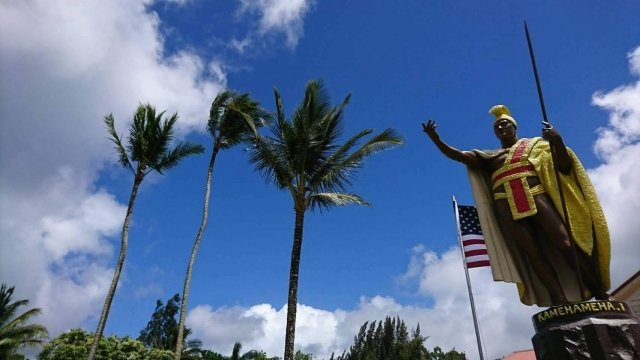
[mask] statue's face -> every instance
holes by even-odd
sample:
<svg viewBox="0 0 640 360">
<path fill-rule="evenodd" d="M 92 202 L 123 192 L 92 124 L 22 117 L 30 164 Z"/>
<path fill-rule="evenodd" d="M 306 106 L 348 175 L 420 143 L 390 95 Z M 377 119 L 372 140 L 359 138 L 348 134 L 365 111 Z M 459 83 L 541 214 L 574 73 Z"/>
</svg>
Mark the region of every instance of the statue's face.
<svg viewBox="0 0 640 360">
<path fill-rule="evenodd" d="M 500 141 L 511 139 L 516 137 L 516 128 L 514 124 L 510 121 L 506 119 L 502 119 L 494 123 L 494 132 Z"/>
</svg>

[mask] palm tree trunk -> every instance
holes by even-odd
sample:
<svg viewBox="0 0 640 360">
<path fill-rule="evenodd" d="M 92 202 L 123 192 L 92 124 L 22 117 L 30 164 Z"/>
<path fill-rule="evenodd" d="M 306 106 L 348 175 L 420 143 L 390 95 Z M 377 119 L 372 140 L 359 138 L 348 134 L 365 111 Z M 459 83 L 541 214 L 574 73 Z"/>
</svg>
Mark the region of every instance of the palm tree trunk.
<svg viewBox="0 0 640 360">
<path fill-rule="evenodd" d="M 289 288 L 286 330 L 285 339 L 285 347 L 284 360 L 294 360 L 294 355 L 295 327 L 296 323 L 298 285 L 299 271 L 303 233 L 304 217 L 305 211 L 300 209 L 295 209 L 296 216 L 295 221 L 294 239 L 291 257 Z"/>
<path fill-rule="evenodd" d="M 183 346 L 184 326 L 185 326 L 186 314 L 190 283 L 193 267 L 200 242 L 204 232 L 208 218 L 208 212 L 211 186 L 213 170 L 215 161 L 219 148 L 214 145 L 213 151 L 208 169 L 205 191 L 205 197 L 203 209 L 203 218 L 198 232 L 196 238 L 188 265 L 184 284 L 180 315 L 178 333 L 174 360 L 180 360 Z"/>
<path fill-rule="evenodd" d="M 102 312 L 94 338 L 93 342 L 89 351 L 88 360 L 94 360 L 96 355 L 100 339 L 101 339 L 115 293 L 124 262 L 128 243 L 129 228 L 138 189 L 144 175 L 141 172 L 135 175 L 133 186 L 123 227 L 121 244 L 121 248 L 114 275 Z"/>
</svg>

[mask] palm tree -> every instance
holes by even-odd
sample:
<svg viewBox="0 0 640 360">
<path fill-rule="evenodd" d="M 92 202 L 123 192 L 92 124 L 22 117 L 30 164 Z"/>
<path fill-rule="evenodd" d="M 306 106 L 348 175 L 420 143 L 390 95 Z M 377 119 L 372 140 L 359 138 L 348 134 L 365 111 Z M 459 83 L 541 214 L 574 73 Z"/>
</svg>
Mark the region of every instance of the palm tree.
<svg viewBox="0 0 640 360">
<path fill-rule="evenodd" d="M 174 135 L 174 126 L 178 118 L 177 112 L 167 119 L 163 119 L 164 111 L 157 115 L 155 108 L 148 104 L 139 106 L 134 114 L 130 129 L 126 149 L 115 129 L 113 115 L 105 116 L 104 121 L 112 141 L 119 156 L 119 163 L 134 174 L 133 185 L 123 227 L 120 252 L 113 278 L 101 315 L 89 354 L 88 360 L 94 360 L 100 339 L 104 329 L 124 262 L 128 243 L 129 228 L 135 201 L 138 189 L 145 176 L 154 171 L 162 175 L 168 170 L 178 165 L 182 160 L 191 155 L 204 153 L 204 149 L 202 145 L 189 142 L 181 142 L 171 149 L 170 144 Z"/>
<path fill-rule="evenodd" d="M 260 107 L 259 102 L 253 100 L 248 93 L 240 94 L 231 90 L 219 92 L 212 104 L 207 125 L 207 129 L 213 139 L 213 149 L 208 169 L 206 182 L 202 221 L 195 240 L 186 273 L 179 322 L 177 345 L 175 352 L 175 360 L 181 359 L 182 343 L 191 276 L 198 248 L 208 220 L 208 211 L 212 178 L 214 165 L 219 150 L 227 150 L 252 138 L 253 133 L 251 128 L 245 119 L 246 116 L 253 120 L 255 125 L 260 126 L 271 119 L 272 115 Z"/>
<path fill-rule="evenodd" d="M 37 315 L 41 314 L 41 309 L 37 308 L 31 309 L 16 317 L 19 306 L 28 306 L 29 300 L 19 300 L 12 302 L 14 287 L 7 288 L 7 285 L 3 283 L 0 287 L 0 359 L 17 359 L 21 357 L 14 352 L 26 346 L 36 346 L 42 344 L 48 336 L 48 331 L 44 326 L 35 324 L 25 325 L 28 320 Z"/>
<path fill-rule="evenodd" d="M 276 121 L 269 127 L 273 136 L 263 137 L 255 132 L 254 146 L 250 150 L 250 162 L 265 179 L 280 189 L 289 191 L 293 199 L 295 215 L 295 224 L 290 269 L 287 317 L 284 360 L 293 360 L 299 269 L 305 211 L 309 208 L 322 211 L 349 204 L 372 206 L 360 196 L 347 190 L 364 164 L 364 159 L 379 151 L 383 151 L 404 143 L 401 135 L 391 127 L 374 136 L 354 151 L 350 152 L 360 140 L 374 131 L 370 129 L 363 130 L 340 146 L 337 142 L 344 131 L 344 109 L 350 98 L 350 94 L 337 106 L 331 107 L 327 91 L 322 82 L 312 80 L 307 83 L 303 102 L 295 109 L 291 121 L 285 118 L 282 101 L 278 90 L 274 88 L 277 111 Z"/>
</svg>

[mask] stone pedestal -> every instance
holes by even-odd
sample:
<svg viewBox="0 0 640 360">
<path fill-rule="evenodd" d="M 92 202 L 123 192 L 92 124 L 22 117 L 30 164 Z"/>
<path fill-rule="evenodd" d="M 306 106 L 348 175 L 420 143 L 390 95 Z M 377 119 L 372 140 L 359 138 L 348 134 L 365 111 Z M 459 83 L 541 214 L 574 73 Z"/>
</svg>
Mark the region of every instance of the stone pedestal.
<svg viewBox="0 0 640 360">
<path fill-rule="evenodd" d="M 532 339 L 537 360 L 571 360 L 582 359 L 605 360 L 640 360 L 640 321 L 627 304 L 616 301 L 589 301 L 563 306 L 552 307 L 533 316 L 533 321 L 536 332 Z"/>
</svg>

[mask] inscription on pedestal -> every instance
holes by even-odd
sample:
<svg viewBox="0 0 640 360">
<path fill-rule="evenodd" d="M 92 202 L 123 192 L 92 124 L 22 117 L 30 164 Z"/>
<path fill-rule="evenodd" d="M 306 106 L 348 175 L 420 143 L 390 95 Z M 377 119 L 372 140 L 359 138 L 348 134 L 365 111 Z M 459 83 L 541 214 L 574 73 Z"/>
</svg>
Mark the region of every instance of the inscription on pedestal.
<svg viewBox="0 0 640 360">
<path fill-rule="evenodd" d="M 628 305 L 617 301 L 591 301 L 553 307 L 534 315 L 532 319 L 536 333 L 532 339 L 537 360 L 560 360 L 587 359 L 600 360 L 627 359 L 640 360 L 640 322 Z"/>
<path fill-rule="evenodd" d="M 627 304 L 616 301 L 590 301 L 561 306 L 552 307 L 547 310 L 540 312 L 533 316 L 534 330 L 539 331 L 552 324 L 559 324 L 589 317 L 610 318 L 608 319 L 621 318 L 636 317 L 632 310 Z"/>
</svg>

